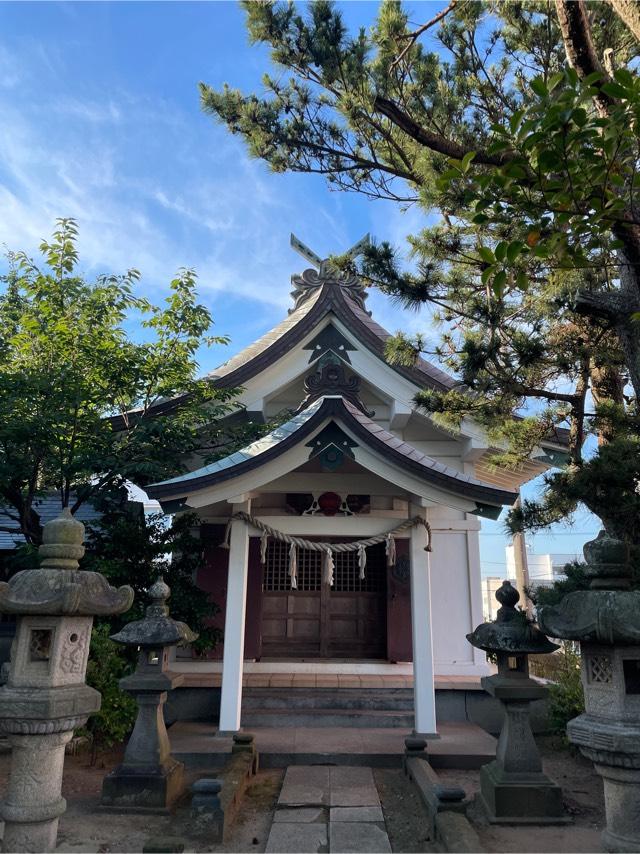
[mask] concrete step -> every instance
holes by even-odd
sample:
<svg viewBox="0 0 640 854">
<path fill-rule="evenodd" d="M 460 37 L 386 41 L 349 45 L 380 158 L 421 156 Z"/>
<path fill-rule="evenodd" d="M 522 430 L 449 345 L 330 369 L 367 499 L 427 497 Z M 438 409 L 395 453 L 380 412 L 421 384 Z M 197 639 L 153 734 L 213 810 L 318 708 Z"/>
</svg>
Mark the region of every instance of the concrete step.
<svg viewBox="0 0 640 854">
<path fill-rule="evenodd" d="M 271 722 L 267 728 L 252 727 L 260 757 L 260 768 L 283 768 L 293 765 L 342 765 L 386 767 L 401 767 L 405 747 L 404 738 L 411 734 L 412 725 L 406 728 L 364 728 L 355 727 L 317 728 L 277 727 Z M 477 726 L 465 723 L 438 723 L 439 738 L 428 742 L 429 763 L 435 768 L 477 769 L 495 758 L 496 740 Z M 228 761 L 232 745 L 231 737 L 216 736 L 213 722 L 182 721 L 168 729 L 173 756 L 201 774 L 206 771 L 211 776 Z"/>
<path fill-rule="evenodd" d="M 243 711 L 264 710 L 300 710 L 323 709 L 401 711 L 412 712 L 414 700 L 413 689 L 369 689 L 365 690 L 342 688 L 268 688 L 246 687 L 243 692 Z"/>
<path fill-rule="evenodd" d="M 413 711 L 396 710 L 329 708 L 271 709 L 259 709 L 243 710 L 241 719 L 243 728 L 260 727 L 307 727 L 402 728 L 412 728 L 414 723 Z"/>
</svg>

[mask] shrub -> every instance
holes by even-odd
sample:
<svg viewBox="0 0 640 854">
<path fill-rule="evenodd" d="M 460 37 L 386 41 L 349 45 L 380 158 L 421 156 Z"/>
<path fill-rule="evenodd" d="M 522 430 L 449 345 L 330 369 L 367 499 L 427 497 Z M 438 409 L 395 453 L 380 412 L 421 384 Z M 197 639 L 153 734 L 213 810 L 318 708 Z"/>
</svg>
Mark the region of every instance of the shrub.
<svg viewBox="0 0 640 854">
<path fill-rule="evenodd" d="M 92 634 L 86 680 L 87 684 L 99 691 L 102 696 L 101 710 L 89 718 L 84 730 L 91 740 L 91 763 L 94 764 L 98 753 L 124 740 L 131 730 L 135 721 L 138 706 L 132 697 L 120 690 L 117 682 L 133 670 L 133 664 L 123 647 L 111 640 L 109 634 L 111 630 L 107 622 L 95 624 Z"/>
<path fill-rule="evenodd" d="M 553 657 L 558 663 L 553 682 L 549 685 L 549 720 L 551 731 L 566 737 L 566 726 L 569 721 L 584 712 L 584 696 L 580 673 L 580 656 L 578 644 L 566 641 L 561 643 L 561 648 Z"/>
</svg>

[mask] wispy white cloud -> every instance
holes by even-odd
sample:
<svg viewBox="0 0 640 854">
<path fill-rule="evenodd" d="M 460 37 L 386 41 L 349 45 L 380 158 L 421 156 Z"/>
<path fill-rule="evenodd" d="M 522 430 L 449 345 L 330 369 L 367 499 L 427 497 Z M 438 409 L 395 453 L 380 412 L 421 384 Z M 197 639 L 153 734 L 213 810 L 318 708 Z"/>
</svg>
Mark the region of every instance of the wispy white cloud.
<svg viewBox="0 0 640 854">
<path fill-rule="evenodd" d="M 120 108 L 113 100 L 109 100 L 104 103 L 100 102 L 83 101 L 75 98 L 64 97 L 58 100 L 52 105 L 52 109 L 62 115 L 92 123 L 117 123 L 121 121 L 122 117 L 122 112 Z"/>
<path fill-rule="evenodd" d="M 181 147 L 185 124 L 172 106 L 172 121 L 166 122 L 166 114 L 130 97 L 101 106 L 71 98 L 59 102 L 54 125 L 48 125 L 39 109 L 18 110 L 9 99 L 0 101 L 6 120 L 0 128 L 0 197 L 5 215 L 0 223 L 0 243 L 34 252 L 41 239 L 50 233 L 57 216 L 74 216 L 79 222 L 81 260 L 88 270 L 122 270 L 134 265 L 142 271 L 146 288 L 161 292 L 179 266 L 196 267 L 204 295 L 222 292 L 228 299 L 241 297 L 282 310 L 286 304 L 291 260 L 286 254 L 287 220 L 305 221 L 295 199 L 276 192 L 267 180 L 265 168 L 243 155 L 237 144 L 216 146 L 212 159 L 224 161 L 224 168 L 211 169 L 211 164 L 183 157 L 181 174 L 173 174 L 170 166 L 171 144 Z M 155 133 L 164 137 L 167 159 L 165 173 L 137 168 L 130 162 L 130 137 L 140 133 L 140 114 L 144 115 L 144 132 L 152 140 Z M 107 125 L 113 125 L 113 133 L 102 132 Z"/>
</svg>

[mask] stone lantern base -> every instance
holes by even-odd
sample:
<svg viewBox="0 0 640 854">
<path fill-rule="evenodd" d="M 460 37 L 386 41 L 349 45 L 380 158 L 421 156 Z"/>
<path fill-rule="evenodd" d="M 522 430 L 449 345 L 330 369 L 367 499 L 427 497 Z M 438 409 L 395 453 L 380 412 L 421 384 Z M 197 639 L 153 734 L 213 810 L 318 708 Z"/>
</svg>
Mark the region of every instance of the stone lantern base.
<svg viewBox="0 0 640 854">
<path fill-rule="evenodd" d="M 178 799 L 183 795 L 185 788 L 184 766 L 181 762 L 170 760 L 164 767 L 151 769 L 143 767 L 119 766 L 107 775 L 103 781 L 101 804 L 102 808 L 114 812 L 122 812 L 167 814 Z"/>
<path fill-rule="evenodd" d="M 594 763 L 595 770 L 603 779 L 607 826 L 602 835 L 604 849 L 611 852 L 640 852 L 640 811 L 638 807 L 640 800 L 640 724 L 596 717 L 588 714 L 583 714 L 568 723 L 567 731 L 570 741 L 579 747 L 581 752 Z"/>
<path fill-rule="evenodd" d="M 523 773 L 505 772 L 495 761 L 482 767 L 480 777 L 480 800 L 487 818 L 492 823 L 525 825 L 530 824 L 548 824 L 555 825 L 569 823 L 570 819 L 564 815 L 562 789 L 542 773 Z"/>
<path fill-rule="evenodd" d="M 543 773 L 541 760 L 530 725 L 530 702 L 547 696 L 547 689 L 530 678 L 513 674 L 506 676 L 499 674 L 481 679 L 486 691 L 501 701 L 506 714 L 497 745 L 496 760 L 481 768 L 479 800 L 490 823 L 515 824 L 550 824 L 555 825 L 568 823 L 571 819 L 564 814 L 562 789 Z"/>
</svg>

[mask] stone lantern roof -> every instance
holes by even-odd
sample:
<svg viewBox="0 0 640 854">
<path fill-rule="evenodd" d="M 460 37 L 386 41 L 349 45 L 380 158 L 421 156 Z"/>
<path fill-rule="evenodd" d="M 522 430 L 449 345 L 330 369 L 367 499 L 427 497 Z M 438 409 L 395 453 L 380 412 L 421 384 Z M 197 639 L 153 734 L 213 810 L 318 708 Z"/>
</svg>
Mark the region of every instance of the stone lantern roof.
<svg viewBox="0 0 640 854">
<path fill-rule="evenodd" d="M 12 577 L 9 582 L 0 583 L 0 612 L 17 614 L 44 615 L 83 615 L 92 616 L 111 615 L 125 612 L 131 607 L 134 595 L 131 586 L 112 587 L 101 573 L 79 570 L 79 561 L 83 554 L 84 525 L 74 519 L 68 507 L 63 509 L 61 515 L 46 524 L 43 530 L 43 543 L 38 550 L 42 561 L 39 568 L 23 570 Z"/>
<path fill-rule="evenodd" d="M 183 622 L 177 621 L 169 616 L 169 610 L 166 603 L 170 596 L 170 589 L 160 576 L 147 592 L 152 602 L 147 608 L 144 618 L 127 624 L 117 633 L 111 636 L 112 640 L 124 645 L 145 648 L 153 648 L 176 645 L 185 645 L 197 639 L 198 635 L 194 632 Z"/>
<path fill-rule="evenodd" d="M 550 653 L 559 648 L 557 644 L 552 643 L 537 627 L 527 619 L 524 612 L 516 610 L 516 605 L 520 597 L 519 593 L 507 579 L 496 592 L 495 597 L 501 605 L 494 621 L 481 624 L 471 633 L 467 635 L 467 640 L 474 646 L 490 653 L 521 655 Z"/>
</svg>

